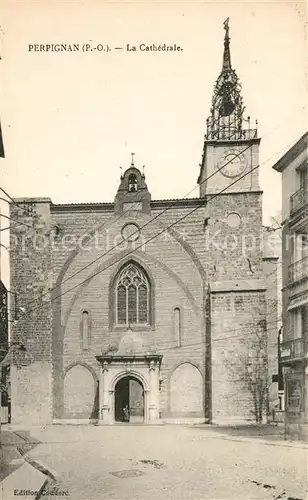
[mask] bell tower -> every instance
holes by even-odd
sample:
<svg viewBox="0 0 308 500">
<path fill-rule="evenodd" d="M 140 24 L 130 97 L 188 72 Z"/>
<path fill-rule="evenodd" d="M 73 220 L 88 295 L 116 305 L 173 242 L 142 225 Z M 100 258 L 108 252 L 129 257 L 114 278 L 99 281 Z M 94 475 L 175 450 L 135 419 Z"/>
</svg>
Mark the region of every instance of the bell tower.
<svg viewBox="0 0 308 500">
<path fill-rule="evenodd" d="M 232 184 L 226 191 L 230 193 L 234 192 L 259 191 L 259 180 L 258 169 L 251 171 L 259 162 L 258 152 L 260 141 L 257 135 L 257 128 L 251 128 L 250 117 L 244 118 L 245 109 L 241 93 L 241 85 L 237 75 L 231 64 L 229 17 L 223 24 L 225 32 L 222 69 L 215 83 L 210 114 L 207 120 L 207 128 L 204 142 L 202 159 L 198 181 L 200 188 L 200 197 L 204 197 L 205 195 L 218 192 Z"/>
<path fill-rule="evenodd" d="M 151 210 L 150 207 L 151 197 L 145 179 L 145 175 L 136 168 L 134 162 L 134 153 L 132 153 L 132 159 L 130 167 L 121 175 L 120 184 L 115 199 L 115 213 L 119 213 L 127 211 L 131 212 L 134 211 L 140 211 L 149 214 Z"/>
</svg>

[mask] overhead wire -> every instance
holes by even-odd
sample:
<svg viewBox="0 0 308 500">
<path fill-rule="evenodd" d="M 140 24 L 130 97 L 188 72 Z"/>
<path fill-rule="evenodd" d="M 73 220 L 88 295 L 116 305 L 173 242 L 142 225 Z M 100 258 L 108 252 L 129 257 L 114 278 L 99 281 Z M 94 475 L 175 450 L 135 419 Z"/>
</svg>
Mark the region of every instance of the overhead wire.
<svg viewBox="0 0 308 500">
<path fill-rule="evenodd" d="M 77 271 L 73 274 L 62 280 L 61 285 L 62 285 L 73 278 L 80 273 L 90 267 L 95 263 L 100 260 L 124 243 L 128 239 L 124 237 L 121 241 L 89 263 Z M 172 208 L 177 205 L 178 199 L 172 203 L 161 212 L 157 214 L 144 224 L 137 230 L 129 236 L 132 236 L 143 229 L 163 215 Z M 200 184 L 207 181 L 232 161 L 233 160 L 229 160 L 213 173 L 201 182 Z M 61 286 L 57 285 L 59 286 L 52 287 L 46 294 L 51 293 Z M 159 235 L 168 230 L 171 226 L 166 227 Z M 244 152 L 252 146 L 250 145 L 242 151 Z M 238 156 L 243 153 L 242 152 L 235 155 Z M 193 191 L 191 191 L 187 194 L 189 194 Z M 146 244 L 149 240 L 145 242 Z M 35 298 L 33 301 L 37 300 Z M 195 190 L 196 188 L 192 189 Z M 31 303 L 32 301 L 28 302 Z"/>
<path fill-rule="evenodd" d="M 224 189 L 217 193 L 208 200 L 203 200 L 202 204 L 181 218 L 165 228 L 159 233 L 135 249 L 130 253 L 132 253 L 146 243 L 152 240 L 156 237 L 165 232 L 176 224 L 208 202 L 212 199 L 228 189 L 231 186 L 253 171 L 260 167 L 261 164 L 267 163 L 270 159 L 269 157 L 268 159 L 262 162 L 232 183 L 230 184 Z M 28 305 L 36 301 L 41 300 L 44 296 L 49 294 L 53 291 L 59 287 L 64 283 L 95 263 L 98 260 L 104 257 L 106 254 L 105 252 L 96 259 L 88 264 L 83 268 L 79 270 L 71 276 L 62 281 L 61 285 L 52 288 L 45 293 L 33 299 L 26 304 Z M 92 279 L 96 275 L 100 273 L 96 273 L 92 275 L 78 284 L 58 296 L 55 297 L 51 300 L 55 300 L 61 296 L 69 292 L 78 286 L 80 286 L 87 281 Z M 155 218 L 157 218 L 163 214 L 167 210 L 171 208 L 180 200 L 176 200 L 174 203 L 167 207 L 165 211 L 159 213 Z M 221 169 L 225 167 L 229 162 L 221 166 L 221 168 L 216 170 L 213 174 L 203 181 L 204 182 L 217 173 Z M 107 253 L 114 249 L 125 241 L 127 241 L 127 238 L 125 238 L 120 242 L 116 246 L 109 249 Z M 14 201 L 7 192 L 0 188 L 10 199 Z M 189 194 L 197 188 L 196 187 L 188 193 Z M 23 209 L 25 208 L 15 203 L 18 207 L 19 206 Z M 145 224 L 148 225 L 152 220 L 152 219 Z M 248 149 L 252 146 L 250 145 L 246 148 Z M 237 156 L 238 156 L 243 152 L 241 151 Z M 279 125 L 272 130 L 275 130 Z M 106 269 L 104 269 L 99 272 L 102 272 Z M 116 262 L 112 263 L 113 266 Z M 3 228 L 4 230 L 9 228 Z"/>
<path fill-rule="evenodd" d="M 200 199 L 201 203 L 190 211 L 178 219 L 162 229 L 161 231 L 152 236 L 140 245 L 135 248 L 131 251 L 126 253 L 125 257 L 131 254 L 159 236 L 163 233 L 170 229 L 183 220 L 198 210 L 205 205 L 209 203 L 218 196 L 227 190 L 241 180 L 254 171 L 258 169 L 263 162 L 261 162 L 250 170 L 239 177 L 234 181 L 224 188 L 219 191 L 219 192 L 212 195 L 207 199 Z M 83 284 L 91 280 L 96 276 L 122 260 L 122 256 L 121 258 L 112 263 L 100 270 L 92 274 L 88 277 L 72 287 L 49 300 L 50 302 L 54 301 L 77 288 Z M 26 308 L 32 303 L 36 301 L 41 299 L 59 287 L 54 287 L 46 293 L 35 299 L 33 299 L 26 304 L 25 307 Z M 29 312 L 36 310 L 38 308 L 33 308 Z M 89 267 L 94 261 L 92 261 L 89 265 L 84 267 Z M 98 257 L 102 258 L 106 253 Z M 40 307 L 44 306 L 46 304 L 41 304 Z M 94 260 L 96 261 L 99 259 L 98 258 Z M 266 162 L 269 161 L 267 158 Z"/>
</svg>

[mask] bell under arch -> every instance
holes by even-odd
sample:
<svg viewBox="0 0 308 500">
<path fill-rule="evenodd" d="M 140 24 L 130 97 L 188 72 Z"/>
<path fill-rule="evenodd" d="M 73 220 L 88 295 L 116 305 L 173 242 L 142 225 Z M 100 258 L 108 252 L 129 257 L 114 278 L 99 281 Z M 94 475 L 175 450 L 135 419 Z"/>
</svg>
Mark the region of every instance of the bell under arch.
<svg viewBox="0 0 308 500">
<path fill-rule="evenodd" d="M 228 17 L 223 25 L 225 31 L 222 69 L 215 83 L 214 88 L 210 113 L 207 123 L 206 141 L 221 140 L 239 140 L 257 137 L 257 129 L 250 129 L 250 118 L 244 119 L 245 108 L 241 94 L 242 88 L 241 84 L 236 72 L 232 67 L 231 61 L 230 40 L 229 32 L 230 30 Z"/>
<path fill-rule="evenodd" d="M 133 159 L 129 168 L 125 170 L 124 174 L 121 175 L 119 188 L 115 197 L 115 213 L 138 211 L 151 214 L 151 206 L 150 208 L 151 197 L 145 179 L 145 175 L 137 168 L 135 166 Z"/>
</svg>

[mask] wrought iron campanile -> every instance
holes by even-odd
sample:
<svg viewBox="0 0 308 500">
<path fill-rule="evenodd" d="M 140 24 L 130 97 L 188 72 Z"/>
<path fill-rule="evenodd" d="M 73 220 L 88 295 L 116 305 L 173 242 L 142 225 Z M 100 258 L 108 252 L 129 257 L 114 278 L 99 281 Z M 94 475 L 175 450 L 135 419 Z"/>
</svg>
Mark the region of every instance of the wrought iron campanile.
<svg viewBox="0 0 308 500">
<path fill-rule="evenodd" d="M 250 129 L 250 119 L 245 120 L 243 116 L 245 108 L 241 94 L 241 85 L 237 75 L 231 64 L 229 28 L 229 17 L 224 23 L 225 36 L 224 39 L 224 46 L 222 70 L 215 83 L 210 116 L 207 120 L 207 125 L 206 140 L 234 140 L 251 139 L 257 137 L 257 129 Z"/>
</svg>

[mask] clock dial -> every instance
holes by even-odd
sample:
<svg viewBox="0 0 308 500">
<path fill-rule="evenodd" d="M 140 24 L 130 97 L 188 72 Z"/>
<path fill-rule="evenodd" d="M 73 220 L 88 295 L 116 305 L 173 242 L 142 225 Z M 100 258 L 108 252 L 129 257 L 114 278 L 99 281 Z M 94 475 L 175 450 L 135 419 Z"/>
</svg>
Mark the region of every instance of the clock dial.
<svg viewBox="0 0 308 500">
<path fill-rule="evenodd" d="M 247 165 L 245 156 L 239 151 L 231 150 L 233 151 L 227 151 L 224 155 L 220 162 L 219 168 L 220 166 L 221 170 L 220 170 L 222 174 L 228 177 L 236 177 L 242 174 L 245 170 Z"/>
</svg>

